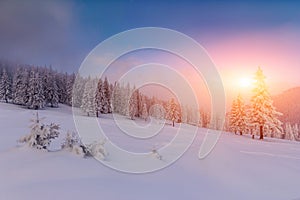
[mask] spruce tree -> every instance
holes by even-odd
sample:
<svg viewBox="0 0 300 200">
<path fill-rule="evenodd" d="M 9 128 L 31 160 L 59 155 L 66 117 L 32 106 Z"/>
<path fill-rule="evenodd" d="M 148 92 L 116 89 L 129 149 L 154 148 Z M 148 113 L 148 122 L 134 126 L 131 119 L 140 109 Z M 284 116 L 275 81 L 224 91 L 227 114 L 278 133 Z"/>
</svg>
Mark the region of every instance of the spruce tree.
<svg viewBox="0 0 300 200">
<path fill-rule="evenodd" d="M 45 102 L 44 98 L 44 94 L 42 85 L 42 81 L 39 75 L 40 74 L 33 69 L 32 69 L 30 73 L 28 88 L 27 92 L 28 96 L 28 100 L 26 104 L 29 109 L 39 109 L 44 108 Z"/>
<path fill-rule="evenodd" d="M 82 101 L 82 105 L 81 107 L 85 113 L 89 116 L 93 116 L 96 115 L 96 101 L 95 101 L 97 85 L 97 79 L 88 78 L 88 80 L 86 84 L 85 85 Z"/>
<path fill-rule="evenodd" d="M 68 76 L 66 89 L 67 89 L 66 93 L 67 92 L 66 104 L 71 106 L 73 102 L 72 100 L 73 90 L 74 83 L 75 79 L 75 75 L 74 73 L 72 74 L 69 76 Z"/>
<path fill-rule="evenodd" d="M 125 88 L 124 86 L 121 91 L 121 97 L 122 101 L 121 106 L 121 114 L 127 116 L 129 116 L 129 107 L 130 95 L 131 87 L 130 89 L 130 85 L 128 82 Z"/>
<path fill-rule="evenodd" d="M 102 111 L 104 114 L 111 113 L 111 94 L 110 87 L 106 76 L 102 86 Z"/>
<path fill-rule="evenodd" d="M 85 79 L 79 75 L 77 75 L 76 80 L 75 79 L 74 84 L 72 92 L 72 105 L 75 107 L 81 107 L 82 105 L 82 101 L 85 88 L 85 85 L 87 81 L 87 79 Z"/>
<path fill-rule="evenodd" d="M 176 105 L 175 101 L 173 97 L 168 103 L 167 109 L 167 113 L 166 117 L 167 119 L 172 121 L 172 125 L 173 127 L 175 126 L 175 122 L 179 119 L 179 112 L 177 107 L 177 103 Z"/>
<path fill-rule="evenodd" d="M 143 118 L 146 122 L 148 118 L 148 115 L 147 106 L 145 102 L 143 105 L 142 112 L 142 116 L 141 114 L 142 120 Z"/>
<path fill-rule="evenodd" d="M 112 92 L 112 110 L 113 112 L 121 114 L 122 110 L 122 101 L 121 97 L 122 93 L 121 89 L 120 84 L 116 82 L 114 86 L 114 88 Z"/>
<path fill-rule="evenodd" d="M 59 98 L 58 93 L 58 87 L 56 82 L 55 75 L 50 71 L 45 75 L 44 80 L 45 81 L 44 84 L 45 85 L 44 90 L 45 101 L 48 106 L 54 107 L 58 107 Z"/>
<path fill-rule="evenodd" d="M 102 91 L 103 87 L 103 83 L 101 79 L 99 79 L 97 86 L 95 101 L 96 107 L 96 116 L 99 117 L 99 114 L 102 113 L 103 113 L 103 93 Z"/>
<path fill-rule="evenodd" d="M 5 100 L 6 103 L 8 103 L 8 102 L 12 97 L 12 88 L 11 81 L 9 77 L 5 68 L 3 68 L 2 75 L 0 81 L 0 98 L 1 100 Z"/>
<path fill-rule="evenodd" d="M 232 106 L 230 116 L 230 129 L 236 133 L 238 132 L 241 136 L 246 130 L 247 126 L 247 118 L 246 114 L 245 105 L 244 101 L 241 95 L 239 94 L 236 100 L 234 100 Z"/>
<path fill-rule="evenodd" d="M 278 116 L 282 115 L 281 113 L 277 112 L 274 106 L 273 107 L 273 102 L 267 88 L 267 86 L 265 82 L 265 77 L 261 68 L 259 67 L 256 73 L 255 74 L 255 87 L 253 90 L 253 95 L 251 99 L 250 122 L 252 127 L 257 127 L 259 130 L 260 139 L 264 139 L 264 130 L 270 130 L 270 129 L 274 132 L 282 132 L 282 123 L 278 118 Z"/>
<path fill-rule="evenodd" d="M 16 72 L 13 78 L 13 87 L 12 85 L 13 96 L 12 94 L 13 103 L 19 105 L 23 105 L 24 103 L 24 98 L 26 90 L 23 80 L 23 71 L 21 67 L 18 67 Z"/>
<path fill-rule="evenodd" d="M 129 115 L 132 120 L 135 118 L 138 113 L 138 94 L 136 89 L 134 88 L 131 96 L 129 102 Z"/>
</svg>

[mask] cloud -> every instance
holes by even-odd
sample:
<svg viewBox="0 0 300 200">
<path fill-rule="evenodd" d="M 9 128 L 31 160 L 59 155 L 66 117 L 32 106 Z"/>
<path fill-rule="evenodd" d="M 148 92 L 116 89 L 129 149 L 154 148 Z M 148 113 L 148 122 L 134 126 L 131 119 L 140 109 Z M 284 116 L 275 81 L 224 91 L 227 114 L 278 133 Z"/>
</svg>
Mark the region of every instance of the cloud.
<svg viewBox="0 0 300 200">
<path fill-rule="evenodd" d="M 47 64 L 62 63 L 65 58 L 65 50 L 67 46 L 72 46 L 69 35 L 74 25 L 72 9 L 73 5 L 67 1 L 39 1 L 35 0 L 23 1 L 12 0 L 8 1 L 0 1 L 0 53 L 2 58 L 9 59 L 18 60 L 22 62 L 26 62 L 38 64 Z"/>
</svg>

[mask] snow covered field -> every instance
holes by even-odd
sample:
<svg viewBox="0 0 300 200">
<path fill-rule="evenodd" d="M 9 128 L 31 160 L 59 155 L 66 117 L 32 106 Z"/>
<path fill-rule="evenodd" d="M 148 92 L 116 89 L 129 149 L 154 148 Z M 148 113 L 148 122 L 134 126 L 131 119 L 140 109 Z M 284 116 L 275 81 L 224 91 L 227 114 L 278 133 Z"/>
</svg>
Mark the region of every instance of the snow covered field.
<svg viewBox="0 0 300 200">
<path fill-rule="evenodd" d="M 122 199 L 128 200 L 155 199 L 256 199 L 300 199 L 300 143 L 282 140 L 267 138 L 263 141 L 253 140 L 245 136 L 239 136 L 228 133 L 223 133 L 215 148 L 210 155 L 203 160 L 199 160 L 197 155 L 205 133 L 205 129 L 199 129 L 196 139 L 189 150 L 176 162 L 170 166 L 157 172 L 137 175 L 118 172 L 113 170 L 90 158 L 85 159 L 65 151 L 55 151 L 59 146 L 63 136 L 57 139 L 51 147 L 53 152 L 43 152 L 23 147 L 17 147 L 17 140 L 29 132 L 29 121 L 34 111 L 21 108 L 14 105 L 0 103 L 0 200 L 26 199 L 30 200 L 41 199 L 45 200 L 52 199 L 70 199 L 79 200 L 88 198 L 109 200 Z M 114 142 L 127 150 L 140 151 L 150 151 L 153 145 L 161 146 L 170 140 L 175 129 L 167 125 L 159 135 L 149 140 L 136 141 L 124 134 L 114 125 L 111 115 L 104 115 L 100 120 L 101 126 L 109 132 L 108 136 Z M 41 117 L 45 117 L 45 122 L 54 122 L 60 124 L 63 132 L 68 130 L 75 131 L 75 128 L 70 107 L 60 105 L 60 108 L 56 108 L 39 111 Z M 189 126 L 182 127 L 188 130 Z"/>
</svg>

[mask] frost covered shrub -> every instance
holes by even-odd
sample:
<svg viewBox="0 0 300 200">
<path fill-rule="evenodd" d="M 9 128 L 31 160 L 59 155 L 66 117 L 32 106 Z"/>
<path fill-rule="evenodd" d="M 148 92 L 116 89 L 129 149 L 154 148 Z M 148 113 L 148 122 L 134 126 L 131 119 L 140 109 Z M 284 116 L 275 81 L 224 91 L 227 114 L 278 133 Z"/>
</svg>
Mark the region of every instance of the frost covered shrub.
<svg viewBox="0 0 300 200">
<path fill-rule="evenodd" d="M 162 155 L 160 154 L 159 153 L 156 149 L 153 149 L 151 152 L 154 157 L 159 160 L 162 160 Z"/>
<path fill-rule="evenodd" d="M 86 146 L 86 156 L 92 156 L 98 159 L 105 160 L 108 155 L 108 154 L 104 146 L 104 145 L 106 142 L 106 140 L 101 140 L 103 141 L 96 141 Z"/>
<path fill-rule="evenodd" d="M 41 123 L 37 112 L 36 114 L 36 118 L 31 120 L 32 123 L 31 127 L 30 125 L 31 130 L 29 134 L 21 138 L 20 138 L 18 142 L 22 143 L 26 143 L 28 146 L 33 148 L 40 149 L 48 150 L 48 148 L 52 140 L 58 137 L 60 133 L 59 130 L 60 128 L 58 124 L 52 123 L 48 125 L 43 124 Z"/>
<path fill-rule="evenodd" d="M 62 149 L 65 149 L 71 152 L 84 157 L 95 157 L 102 160 L 105 159 L 108 154 L 107 153 L 104 146 L 106 140 L 105 140 L 98 142 L 94 142 L 88 145 L 84 145 L 76 133 L 67 133 L 66 137 L 62 145 Z"/>
<path fill-rule="evenodd" d="M 86 147 L 82 144 L 80 139 L 77 135 L 76 133 L 72 133 L 68 132 L 62 144 L 61 148 L 69 151 L 76 154 L 76 155 L 85 156 L 86 154 Z"/>
</svg>

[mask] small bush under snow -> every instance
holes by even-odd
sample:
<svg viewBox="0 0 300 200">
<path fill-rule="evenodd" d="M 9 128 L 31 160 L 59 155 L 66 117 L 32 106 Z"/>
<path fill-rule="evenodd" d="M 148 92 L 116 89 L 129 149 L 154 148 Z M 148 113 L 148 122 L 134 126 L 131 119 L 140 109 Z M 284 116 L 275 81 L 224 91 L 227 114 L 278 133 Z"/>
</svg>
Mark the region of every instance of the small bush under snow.
<svg viewBox="0 0 300 200">
<path fill-rule="evenodd" d="M 18 142 L 23 143 L 25 143 L 30 147 L 43 150 L 48 150 L 48 148 L 52 140 L 58 137 L 60 133 L 59 130 L 60 128 L 58 124 L 52 123 L 48 125 L 43 124 L 41 123 L 37 112 L 36 115 L 35 119 L 31 119 L 32 125 L 30 126 L 31 130 L 29 134 L 19 139 Z"/>
</svg>

